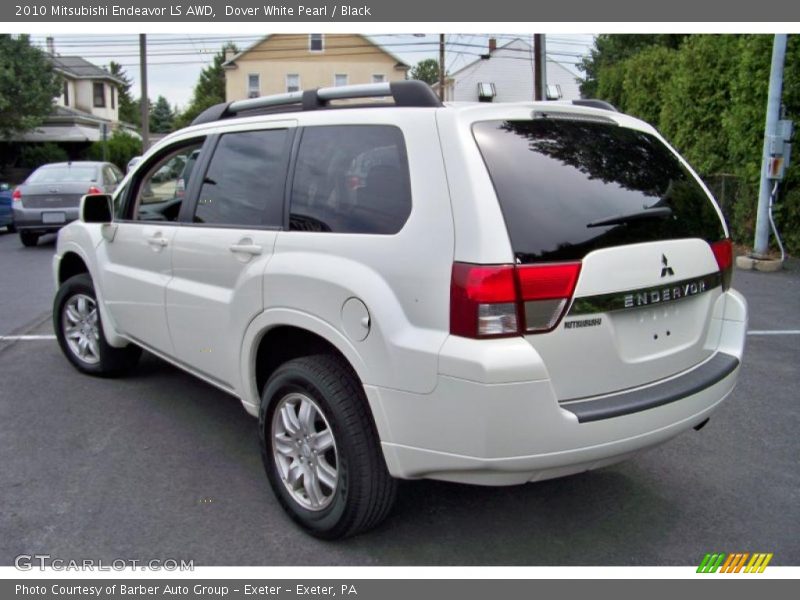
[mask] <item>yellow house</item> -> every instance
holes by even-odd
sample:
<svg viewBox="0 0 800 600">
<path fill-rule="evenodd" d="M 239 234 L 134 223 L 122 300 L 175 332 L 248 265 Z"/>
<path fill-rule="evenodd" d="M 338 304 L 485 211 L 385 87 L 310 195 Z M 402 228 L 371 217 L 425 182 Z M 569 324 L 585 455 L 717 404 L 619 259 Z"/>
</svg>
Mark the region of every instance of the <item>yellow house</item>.
<svg viewBox="0 0 800 600">
<path fill-rule="evenodd" d="M 254 97 L 322 87 L 404 80 L 410 67 L 398 57 L 373 42 L 365 36 L 356 34 L 272 34 L 265 37 L 240 53 L 228 56 L 224 65 L 226 80 L 226 100 L 231 101 Z"/>
</svg>

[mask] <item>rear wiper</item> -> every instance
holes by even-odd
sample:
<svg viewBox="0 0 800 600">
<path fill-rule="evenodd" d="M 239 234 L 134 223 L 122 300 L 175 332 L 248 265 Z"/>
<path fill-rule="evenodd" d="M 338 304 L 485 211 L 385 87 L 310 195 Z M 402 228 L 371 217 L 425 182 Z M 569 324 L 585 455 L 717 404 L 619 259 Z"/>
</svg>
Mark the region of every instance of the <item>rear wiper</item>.
<svg viewBox="0 0 800 600">
<path fill-rule="evenodd" d="M 589 228 L 620 224 L 635 221 L 654 218 L 667 218 L 671 216 L 673 212 L 671 208 L 667 207 L 653 207 L 631 213 L 616 215 L 591 222 L 586 226 Z"/>
</svg>

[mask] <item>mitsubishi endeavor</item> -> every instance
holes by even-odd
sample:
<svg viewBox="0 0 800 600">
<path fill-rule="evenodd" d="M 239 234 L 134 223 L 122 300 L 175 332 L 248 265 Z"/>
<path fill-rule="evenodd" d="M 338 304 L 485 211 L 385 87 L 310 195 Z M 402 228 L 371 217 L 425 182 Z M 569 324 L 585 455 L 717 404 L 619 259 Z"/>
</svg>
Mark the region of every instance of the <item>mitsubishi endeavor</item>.
<svg viewBox="0 0 800 600">
<path fill-rule="evenodd" d="M 442 105 L 426 84 L 410 81 L 320 89 L 237 101 L 209 108 L 189 127 L 167 136 L 138 162 L 112 195 L 88 195 L 82 199 L 80 219 L 60 231 L 53 268 L 58 290 L 54 305 L 55 331 L 65 356 L 80 372 L 115 376 L 135 366 L 142 348 L 240 399 L 246 411 L 257 418 L 264 467 L 275 495 L 290 516 L 313 535 L 330 539 L 360 533 L 378 524 L 391 509 L 398 479 L 424 478 L 496 486 L 543 480 L 607 466 L 704 424 L 735 387 L 745 340 L 747 313 L 744 298 L 731 288 L 732 246 L 720 210 L 703 182 L 651 126 L 596 101 Z"/>
</svg>

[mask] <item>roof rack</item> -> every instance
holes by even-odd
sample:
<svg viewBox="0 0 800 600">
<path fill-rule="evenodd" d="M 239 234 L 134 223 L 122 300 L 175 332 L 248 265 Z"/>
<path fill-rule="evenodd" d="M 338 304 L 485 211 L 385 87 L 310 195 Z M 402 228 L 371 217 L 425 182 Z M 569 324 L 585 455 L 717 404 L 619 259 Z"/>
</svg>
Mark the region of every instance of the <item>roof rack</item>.
<svg viewBox="0 0 800 600">
<path fill-rule="evenodd" d="M 608 102 L 602 100 L 596 99 L 575 99 L 571 101 L 573 105 L 590 107 L 595 108 L 616 112 L 618 112 L 617 108 Z"/>
<path fill-rule="evenodd" d="M 406 107 L 441 107 L 442 103 L 427 83 L 416 80 L 402 81 L 321 88 L 260 97 L 218 104 L 206 109 L 195 118 L 191 125 L 201 124 L 238 116 L 242 113 L 257 111 L 261 114 L 265 112 L 284 112 L 288 107 L 296 106 L 298 110 L 314 110 L 327 108 L 332 100 L 336 100 L 387 97 L 392 96 L 395 106 Z"/>
</svg>

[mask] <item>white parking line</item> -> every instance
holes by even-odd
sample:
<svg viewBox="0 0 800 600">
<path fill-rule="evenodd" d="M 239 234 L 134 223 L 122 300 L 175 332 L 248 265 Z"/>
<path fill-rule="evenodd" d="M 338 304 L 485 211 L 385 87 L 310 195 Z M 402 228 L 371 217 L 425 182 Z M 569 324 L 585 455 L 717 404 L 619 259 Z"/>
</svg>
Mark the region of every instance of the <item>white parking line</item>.
<svg viewBox="0 0 800 600">
<path fill-rule="evenodd" d="M 748 335 L 800 335 L 800 330 L 752 330 L 748 331 Z"/>
</svg>

